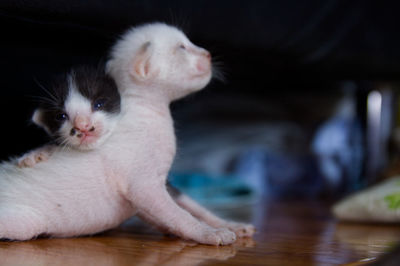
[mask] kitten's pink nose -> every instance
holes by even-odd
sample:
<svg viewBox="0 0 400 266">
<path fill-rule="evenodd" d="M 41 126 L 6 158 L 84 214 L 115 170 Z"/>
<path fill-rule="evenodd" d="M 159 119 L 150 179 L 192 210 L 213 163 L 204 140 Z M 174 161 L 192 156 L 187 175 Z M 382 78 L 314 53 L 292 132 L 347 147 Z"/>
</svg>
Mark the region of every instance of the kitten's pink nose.
<svg viewBox="0 0 400 266">
<path fill-rule="evenodd" d="M 91 122 L 89 118 L 90 117 L 84 116 L 77 116 L 74 121 L 74 128 L 75 128 L 82 132 L 89 132 L 92 127 Z"/>
<path fill-rule="evenodd" d="M 211 60 L 211 56 L 210 52 L 206 51 L 204 51 L 203 54 L 204 56 L 210 60 Z"/>
<path fill-rule="evenodd" d="M 201 56 L 198 60 L 196 65 L 197 69 L 200 73 L 205 73 L 209 71 L 211 66 L 211 54 L 207 51 L 203 51 L 205 52 L 202 52 Z"/>
</svg>

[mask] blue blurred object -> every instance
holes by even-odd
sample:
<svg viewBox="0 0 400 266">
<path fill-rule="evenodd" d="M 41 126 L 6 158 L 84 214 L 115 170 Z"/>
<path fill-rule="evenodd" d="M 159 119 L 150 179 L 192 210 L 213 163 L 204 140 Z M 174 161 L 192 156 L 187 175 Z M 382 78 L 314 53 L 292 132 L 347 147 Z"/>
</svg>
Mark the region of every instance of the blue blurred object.
<svg viewBox="0 0 400 266">
<path fill-rule="evenodd" d="M 312 148 L 314 152 L 318 157 L 320 169 L 327 183 L 329 191 L 350 191 L 361 187 L 360 179 L 363 165 L 363 138 L 361 126 L 358 120 L 351 113 L 340 113 L 325 122 L 317 131 L 312 144 Z"/>
<path fill-rule="evenodd" d="M 257 198 L 252 188 L 240 180 L 231 176 L 214 176 L 196 173 L 189 173 L 185 174 L 175 173 L 171 173 L 169 177 L 170 183 L 181 191 L 194 199 L 204 205 L 216 207 L 222 206 L 227 207 L 236 207 L 253 203 Z"/>
<path fill-rule="evenodd" d="M 234 171 L 236 176 L 253 189 L 258 196 L 264 196 L 269 187 L 269 183 L 267 177 L 266 157 L 266 153 L 262 149 L 258 149 L 254 148 L 254 149 L 248 151 L 241 154 L 238 161 Z"/>
<path fill-rule="evenodd" d="M 217 202 L 239 202 L 240 200 L 257 199 L 264 196 L 289 197 L 316 197 L 328 194 L 335 194 L 359 188 L 363 164 L 363 139 L 362 130 L 356 114 L 354 91 L 355 85 L 349 81 L 343 84 L 343 94 L 329 99 L 324 113 L 317 117 L 325 119 L 318 127 L 307 128 L 296 122 L 288 120 L 270 121 L 267 115 L 260 120 L 249 115 L 244 118 L 237 117 L 233 120 L 224 120 L 212 119 L 208 116 L 201 120 L 192 121 L 188 118 L 189 126 L 179 133 L 180 148 L 172 169 L 172 173 L 188 173 L 175 178 L 176 185 L 200 201 Z M 227 97 L 213 99 L 212 107 L 233 114 L 240 113 L 244 110 L 252 114 L 281 110 L 277 113 L 286 113 L 286 109 L 279 105 L 253 98 L 244 99 L 237 96 Z M 196 110 L 204 110 L 204 105 L 192 107 Z M 248 191 L 242 195 L 236 191 Z M 312 128 L 313 135 L 310 134 Z"/>
<path fill-rule="evenodd" d="M 336 116 L 319 126 L 312 143 L 313 153 L 291 154 L 280 154 L 265 147 L 255 147 L 246 149 L 239 154 L 233 169 L 229 175 L 224 176 L 209 174 L 190 173 L 186 174 L 172 174 L 171 183 L 181 190 L 202 203 L 208 205 L 236 205 L 251 203 L 263 196 L 284 197 L 303 197 L 314 198 L 328 192 L 333 193 L 353 190 L 358 187 L 362 169 L 363 152 L 362 145 L 362 134 L 360 126 L 356 119 Z"/>
<path fill-rule="evenodd" d="M 325 122 L 317 129 L 311 144 L 311 152 L 293 153 L 279 153 L 266 147 L 250 148 L 242 152 L 237 163 L 234 174 L 255 190 L 256 195 L 263 195 L 285 197 L 315 197 L 325 193 L 347 192 L 359 188 L 363 165 L 363 138 L 361 126 L 355 112 L 355 101 L 349 93 L 337 106 L 333 116 Z"/>
<path fill-rule="evenodd" d="M 245 151 L 240 158 L 236 168 L 236 175 L 254 189 L 257 195 L 266 196 L 289 197 L 315 197 L 323 190 L 323 183 L 316 160 L 313 156 L 301 155 L 297 156 L 293 155 L 277 154 L 266 150 L 256 149 Z"/>
</svg>

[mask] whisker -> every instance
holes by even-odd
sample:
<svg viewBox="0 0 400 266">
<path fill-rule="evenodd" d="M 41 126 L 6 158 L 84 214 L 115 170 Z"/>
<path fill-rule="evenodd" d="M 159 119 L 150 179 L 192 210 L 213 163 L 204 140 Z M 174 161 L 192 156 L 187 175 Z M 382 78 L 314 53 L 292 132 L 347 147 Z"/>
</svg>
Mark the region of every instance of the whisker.
<svg viewBox="0 0 400 266">
<path fill-rule="evenodd" d="M 25 97 L 29 98 L 34 101 L 40 103 L 47 103 L 51 105 L 57 105 L 57 102 L 52 99 L 48 97 L 40 96 L 35 96 L 29 95 Z"/>
<path fill-rule="evenodd" d="M 226 73 L 223 61 L 222 60 L 222 56 L 218 56 L 213 55 L 212 60 L 212 70 L 213 78 L 223 83 L 226 83 Z"/>
<path fill-rule="evenodd" d="M 60 146 L 62 151 L 64 152 L 65 150 L 69 149 L 68 140 L 69 139 L 63 139 L 63 141 L 59 143 L 59 147 Z M 61 136 L 60 138 L 62 138 Z"/>
<path fill-rule="evenodd" d="M 62 145 L 68 141 L 68 140 L 62 137 L 63 136 L 59 136 L 55 138 L 55 142 L 59 144 L 57 145 Z"/>
<path fill-rule="evenodd" d="M 62 150 L 63 152 L 67 150 L 69 150 L 70 146 L 69 148 L 69 145 L 66 145 L 69 143 L 65 143 L 64 145 L 63 143 Z"/>
<path fill-rule="evenodd" d="M 34 79 L 35 83 L 51 98 L 54 102 L 58 102 L 56 101 L 58 100 L 56 96 L 47 89 L 35 78 Z"/>
<path fill-rule="evenodd" d="M 169 17 L 167 21 L 167 23 L 174 26 L 178 28 L 184 32 L 189 32 L 190 30 L 191 25 L 190 24 L 190 20 L 187 14 L 180 12 L 172 11 L 174 10 L 170 9 L 168 10 L 169 14 Z"/>
<path fill-rule="evenodd" d="M 217 80 L 223 83 L 227 82 L 226 81 L 225 74 L 222 68 L 223 67 L 218 66 L 218 63 L 216 66 L 213 62 L 212 69 L 212 77 Z"/>
</svg>

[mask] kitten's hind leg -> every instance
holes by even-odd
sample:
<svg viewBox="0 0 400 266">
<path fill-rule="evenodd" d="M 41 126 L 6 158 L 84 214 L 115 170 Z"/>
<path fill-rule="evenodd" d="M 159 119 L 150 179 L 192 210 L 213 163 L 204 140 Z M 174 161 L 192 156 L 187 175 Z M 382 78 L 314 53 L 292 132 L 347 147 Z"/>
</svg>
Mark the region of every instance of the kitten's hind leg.
<svg viewBox="0 0 400 266">
<path fill-rule="evenodd" d="M 215 228 L 226 228 L 234 232 L 237 237 L 251 237 L 255 233 L 255 229 L 253 225 L 249 224 L 227 221 L 215 215 L 211 212 L 199 204 L 189 197 L 179 192 L 176 188 L 172 187 L 168 182 L 167 184 L 168 191 L 178 205 L 189 212 L 195 217 L 211 226 Z"/>
</svg>

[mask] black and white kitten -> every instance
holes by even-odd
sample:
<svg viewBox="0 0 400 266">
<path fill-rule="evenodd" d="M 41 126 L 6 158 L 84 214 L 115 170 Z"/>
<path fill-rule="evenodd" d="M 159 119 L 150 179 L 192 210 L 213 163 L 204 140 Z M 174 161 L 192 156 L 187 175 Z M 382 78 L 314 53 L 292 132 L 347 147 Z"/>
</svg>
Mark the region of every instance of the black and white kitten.
<svg viewBox="0 0 400 266">
<path fill-rule="evenodd" d="M 109 76 L 104 73 L 104 69 L 100 68 L 94 68 L 81 66 L 72 70 L 67 74 L 60 77 L 54 82 L 50 92 L 48 90 L 48 96 L 34 112 L 32 120 L 35 124 L 43 128 L 48 134 L 54 138 L 55 144 L 50 144 L 29 152 L 17 159 L 17 164 L 22 167 L 30 167 L 40 161 L 46 160 L 50 156 L 56 145 L 60 145 L 81 150 L 88 150 L 96 148 L 104 142 L 111 133 L 117 123 L 120 112 L 120 95 L 114 81 Z"/>
</svg>

